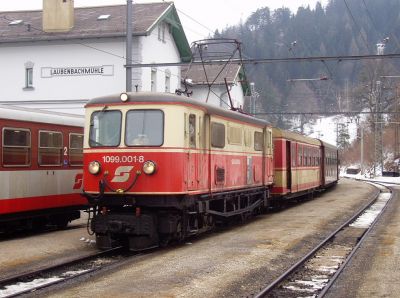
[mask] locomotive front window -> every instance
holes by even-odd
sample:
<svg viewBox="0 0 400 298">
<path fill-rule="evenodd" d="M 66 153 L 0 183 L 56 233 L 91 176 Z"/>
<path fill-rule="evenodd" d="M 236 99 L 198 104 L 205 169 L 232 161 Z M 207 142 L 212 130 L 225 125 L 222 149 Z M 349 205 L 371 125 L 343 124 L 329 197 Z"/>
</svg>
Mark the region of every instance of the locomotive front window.
<svg viewBox="0 0 400 298">
<path fill-rule="evenodd" d="M 2 158 L 4 166 L 29 166 L 31 161 L 31 135 L 30 131 L 25 129 L 9 128 L 3 128 L 3 137 L 2 144 L 3 142 Z"/>
<path fill-rule="evenodd" d="M 164 118 L 164 113 L 160 110 L 129 110 L 126 115 L 125 142 L 127 146 L 160 146 L 163 144 Z"/>
<path fill-rule="evenodd" d="M 117 146 L 120 144 L 121 132 L 121 123 L 122 115 L 120 111 L 112 110 L 108 111 L 103 109 L 104 110 L 93 112 L 91 118 L 89 136 L 89 145 L 92 147 L 100 147 L 104 146 L 108 147 L 113 146 Z"/>
</svg>

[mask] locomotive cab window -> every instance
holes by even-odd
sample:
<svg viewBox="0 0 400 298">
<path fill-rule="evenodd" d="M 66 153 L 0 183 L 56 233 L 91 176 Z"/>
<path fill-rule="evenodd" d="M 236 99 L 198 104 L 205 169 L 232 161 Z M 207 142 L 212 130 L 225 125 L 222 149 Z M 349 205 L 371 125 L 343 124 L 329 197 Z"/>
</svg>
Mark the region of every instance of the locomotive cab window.
<svg viewBox="0 0 400 298">
<path fill-rule="evenodd" d="M 262 151 L 263 149 L 263 133 L 261 132 L 254 132 L 254 150 L 258 151 Z"/>
<path fill-rule="evenodd" d="M 3 148 L 2 153 L 2 160 L 4 166 L 29 166 L 31 161 L 31 133 L 28 129 L 10 128 L 3 128 L 2 141 Z"/>
<path fill-rule="evenodd" d="M 120 144 L 121 130 L 121 123 L 122 115 L 120 111 L 113 110 L 109 111 L 102 109 L 104 110 L 93 112 L 91 118 L 89 136 L 89 144 L 91 147 L 112 146 L 117 146 Z"/>
<path fill-rule="evenodd" d="M 225 125 L 220 123 L 212 122 L 211 125 L 211 143 L 212 147 L 220 148 L 224 148 L 225 146 Z"/>
<path fill-rule="evenodd" d="M 164 113 L 160 110 L 129 110 L 126 115 L 125 142 L 127 146 L 161 146 L 164 142 L 163 138 L 164 124 Z"/>
<path fill-rule="evenodd" d="M 57 166 L 61 165 L 62 161 L 62 149 L 63 145 L 62 138 L 62 132 L 44 131 L 39 131 L 39 140 L 38 157 L 38 161 L 39 165 L 44 166 Z"/>
<path fill-rule="evenodd" d="M 83 165 L 83 136 L 84 135 L 80 134 L 71 133 L 69 136 L 69 164 L 73 166 L 76 166 Z"/>
</svg>

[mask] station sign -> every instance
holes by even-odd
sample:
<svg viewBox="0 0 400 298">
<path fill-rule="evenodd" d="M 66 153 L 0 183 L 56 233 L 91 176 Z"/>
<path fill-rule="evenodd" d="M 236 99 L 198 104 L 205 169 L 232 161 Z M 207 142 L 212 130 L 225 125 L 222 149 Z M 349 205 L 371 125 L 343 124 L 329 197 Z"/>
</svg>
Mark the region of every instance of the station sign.
<svg viewBox="0 0 400 298">
<path fill-rule="evenodd" d="M 60 77 L 71 76 L 114 76 L 114 65 L 103 65 L 101 66 L 89 66 L 67 67 L 41 67 L 41 77 L 44 78 Z"/>
</svg>

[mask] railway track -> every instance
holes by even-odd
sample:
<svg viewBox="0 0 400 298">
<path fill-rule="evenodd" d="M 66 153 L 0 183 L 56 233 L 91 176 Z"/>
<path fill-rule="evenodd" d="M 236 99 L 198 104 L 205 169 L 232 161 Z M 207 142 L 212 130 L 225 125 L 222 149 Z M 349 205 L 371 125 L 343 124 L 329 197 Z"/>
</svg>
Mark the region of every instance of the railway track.
<svg viewBox="0 0 400 298">
<path fill-rule="evenodd" d="M 326 238 L 306 255 L 270 284 L 253 297 L 323 297 L 352 258 L 357 250 L 382 214 L 392 196 L 392 191 L 390 187 L 380 183 L 373 183 L 379 190 L 375 196 L 363 207 L 346 222 Z"/>
<path fill-rule="evenodd" d="M 5 298 L 14 297 L 32 292 L 62 283 L 81 276 L 90 274 L 116 263 L 123 258 L 126 254 L 122 247 L 118 247 L 112 249 L 91 254 L 87 256 L 76 258 L 76 259 L 61 263 L 26 272 L 6 278 L 0 279 L 0 297 Z"/>
</svg>

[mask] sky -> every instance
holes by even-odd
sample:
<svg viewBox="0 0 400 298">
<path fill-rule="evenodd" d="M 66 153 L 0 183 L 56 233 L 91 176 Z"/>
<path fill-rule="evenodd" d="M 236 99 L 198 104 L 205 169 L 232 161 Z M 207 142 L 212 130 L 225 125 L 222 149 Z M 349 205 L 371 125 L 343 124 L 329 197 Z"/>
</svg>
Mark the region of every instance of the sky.
<svg viewBox="0 0 400 298">
<path fill-rule="evenodd" d="M 284 6 L 290 8 L 292 12 L 296 12 L 299 6 L 305 6 L 309 5 L 313 9 L 318 1 L 314 0 L 249 0 L 245 1 L 241 0 L 231 0 L 227 1 L 219 0 L 174 0 L 175 4 L 189 42 L 206 38 L 217 29 L 221 30 L 227 26 L 238 24 L 241 20 L 245 21 L 248 16 L 259 8 L 268 6 L 271 9 L 276 9 Z M 38 9 L 42 9 L 42 0 L 0 0 L 0 11 L 27 10 Z M 96 6 L 114 4 L 126 4 L 126 0 L 75 0 L 75 7 L 90 6 Z M 162 0 L 145 0 L 135 1 L 133 3 L 158 2 Z M 321 4 L 325 6 L 329 0 L 320 0 Z"/>
</svg>

